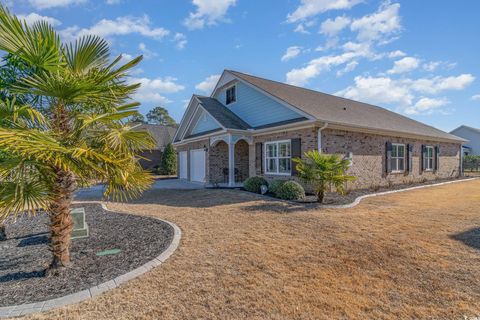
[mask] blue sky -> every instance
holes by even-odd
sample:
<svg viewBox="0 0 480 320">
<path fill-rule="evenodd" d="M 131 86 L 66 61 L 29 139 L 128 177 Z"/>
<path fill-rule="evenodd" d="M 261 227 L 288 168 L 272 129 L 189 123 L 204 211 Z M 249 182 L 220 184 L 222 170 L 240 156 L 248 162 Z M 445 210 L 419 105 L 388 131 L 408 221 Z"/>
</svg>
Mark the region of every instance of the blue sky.
<svg viewBox="0 0 480 320">
<path fill-rule="evenodd" d="M 480 78 L 479 61 L 480 1 L 445 1 L 431 0 L 413 1 L 335 0 L 178 0 L 172 1 L 150 0 L 0 0 L 29 23 L 41 19 L 46 19 L 56 26 L 65 42 L 88 33 L 100 34 L 111 43 L 114 54 L 123 54 L 125 59 L 143 54 L 145 58 L 141 64 L 131 75 L 131 81 L 139 81 L 144 85 L 135 98 L 142 103 L 141 110 L 144 114 L 151 108 L 158 105 L 165 106 L 176 120 L 180 120 L 191 93 L 208 94 L 223 69 L 231 69 L 379 105 L 448 131 L 462 124 L 480 127 Z"/>
</svg>

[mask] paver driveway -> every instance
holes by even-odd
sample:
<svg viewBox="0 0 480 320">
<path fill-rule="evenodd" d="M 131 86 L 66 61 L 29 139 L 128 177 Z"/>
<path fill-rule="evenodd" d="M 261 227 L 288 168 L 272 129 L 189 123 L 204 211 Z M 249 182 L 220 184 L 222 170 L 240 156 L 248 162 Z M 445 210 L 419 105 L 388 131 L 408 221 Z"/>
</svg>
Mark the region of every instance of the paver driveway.
<svg viewBox="0 0 480 320">
<path fill-rule="evenodd" d="M 36 319 L 298 319 L 403 318 L 461 319 L 480 315 L 480 180 L 412 191 L 367 199 L 354 209 L 305 211 L 302 207 L 264 199 L 244 192 L 225 190 L 151 190 L 136 204 L 109 204 L 110 208 L 157 216 L 172 221 L 182 228 L 183 236 L 179 249 L 167 263 L 141 277 L 90 301 L 32 317 Z"/>
</svg>

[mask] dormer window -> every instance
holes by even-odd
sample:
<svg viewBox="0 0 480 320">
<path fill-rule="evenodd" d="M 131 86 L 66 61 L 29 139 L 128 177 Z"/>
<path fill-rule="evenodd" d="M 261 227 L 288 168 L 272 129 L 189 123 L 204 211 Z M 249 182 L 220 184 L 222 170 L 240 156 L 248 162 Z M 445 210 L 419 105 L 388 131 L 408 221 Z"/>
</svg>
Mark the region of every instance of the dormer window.
<svg viewBox="0 0 480 320">
<path fill-rule="evenodd" d="M 226 105 L 227 105 L 236 101 L 236 86 L 232 86 L 226 90 Z"/>
</svg>

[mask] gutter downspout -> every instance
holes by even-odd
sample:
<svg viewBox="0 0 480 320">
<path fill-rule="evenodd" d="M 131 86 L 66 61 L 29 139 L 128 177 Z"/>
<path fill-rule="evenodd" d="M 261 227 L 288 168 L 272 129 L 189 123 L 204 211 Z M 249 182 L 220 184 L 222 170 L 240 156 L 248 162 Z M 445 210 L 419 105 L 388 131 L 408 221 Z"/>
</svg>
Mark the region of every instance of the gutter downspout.
<svg viewBox="0 0 480 320">
<path fill-rule="evenodd" d="M 318 152 L 321 153 L 322 153 L 322 137 L 321 132 L 328 127 L 329 123 L 327 122 L 325 122 L 323 126 L 318 129 L 318 138 L 317 136 L 318 144 Z"/>
</svg>

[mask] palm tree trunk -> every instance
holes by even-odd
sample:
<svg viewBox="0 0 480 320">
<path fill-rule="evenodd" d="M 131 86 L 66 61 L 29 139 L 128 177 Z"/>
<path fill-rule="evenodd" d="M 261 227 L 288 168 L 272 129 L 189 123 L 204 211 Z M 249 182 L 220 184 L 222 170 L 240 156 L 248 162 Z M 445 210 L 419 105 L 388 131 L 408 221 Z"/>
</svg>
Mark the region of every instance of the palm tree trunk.
<svg viewBox="0 0 480 320">
<path fill-rule="evenodd" d="M 0 223 L 0 241 L 4 241 L 7 240 L 7 237 L 5 225 L 1 222 Z"/>
<path fill-rule="evenodd" d="M 317 202 L 319 203 L 323 203 L 324 195 L 324 193 L 325 195 L 324 190 L 322 190 L 318 192 L 317 195 Z"/>
<path fill-rule="evenodd" d="M 50 247 L 53 257 L 52 261 L 46 272 L 48 276 L 61 274 L 64 269 L 70 265 L 70 252 L 71 232 L 73 228 L 73 221 L 71 217 L 70 210 L 74 191 L 76 187 L 75 179 L 73 174 L 59 169 L 57 172 L 57 177 L 55 183 L 55 189 L 54 191 L 55 197 L 51 204 L 49 209 L 50 223 L 50 230 L 51 236 Z"/>
</svg>

